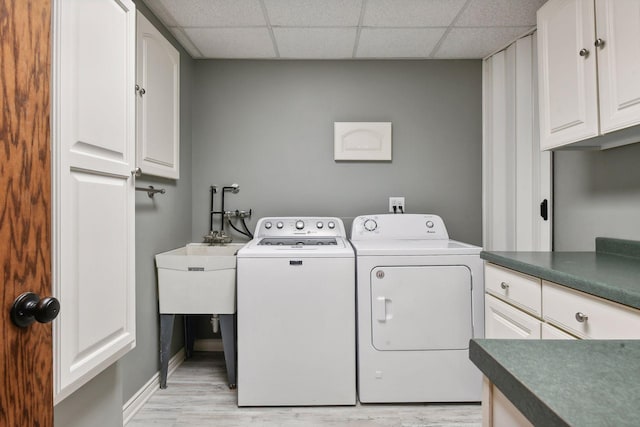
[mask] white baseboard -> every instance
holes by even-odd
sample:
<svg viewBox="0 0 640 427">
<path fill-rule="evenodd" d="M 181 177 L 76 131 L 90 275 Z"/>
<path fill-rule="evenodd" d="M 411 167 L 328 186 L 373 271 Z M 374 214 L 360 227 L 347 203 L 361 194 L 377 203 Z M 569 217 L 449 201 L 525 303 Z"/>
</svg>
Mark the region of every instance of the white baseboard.
<svg viewBox="0 0 640 427">
<path fill-rule="evenodd" d="M 194 351 L 215 352 L 222 352 L 223 348 L 222 339 L 210 338 L 212 339 L 199 339 L 195 340 L 193 349 Z"/>
<path fill-rule="evenodd" d="M 148 400 L 152 396 L 154 392 L 158 390 L 160 385 L 160 373 L 156 372 L 151 379 L 138 390 L 123 406 L 123 426 L 126 426 L 129 422 Z M 169 360 L 167 377 L 170 377 L 175 370 L 185 359 L 185 352 L 183 347 Z"/>
</svg>

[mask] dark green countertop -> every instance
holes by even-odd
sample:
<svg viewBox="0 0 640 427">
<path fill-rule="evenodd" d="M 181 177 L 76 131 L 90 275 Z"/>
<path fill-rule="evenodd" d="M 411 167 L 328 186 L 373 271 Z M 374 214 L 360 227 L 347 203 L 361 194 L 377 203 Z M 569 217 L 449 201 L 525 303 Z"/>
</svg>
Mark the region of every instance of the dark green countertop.
<svg viewBox="0 0 640 427">
<path fill-rule="evenodd" d="M 596 252 L 501 252 L 483 251 L 479 256 L 489 262 L 534 276 L 603 298 L 636 308 L 640 309 L 640 242 L 618 239 L 596 238 Z"/>
<path fill-rule="evenodd" d="M 501 340 L 479 339 L 470 341 L 469 357 L 489 379 L 535 426 L 640 426 L 640 341 L 620 340 Z"/>
</svg>

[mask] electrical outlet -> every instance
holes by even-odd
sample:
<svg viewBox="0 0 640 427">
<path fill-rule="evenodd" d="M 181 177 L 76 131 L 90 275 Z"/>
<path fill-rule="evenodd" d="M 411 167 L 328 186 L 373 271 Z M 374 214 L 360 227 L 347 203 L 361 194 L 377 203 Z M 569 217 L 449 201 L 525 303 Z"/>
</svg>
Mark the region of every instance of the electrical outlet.
<svg viewBox="0 0 640 427">
<path fill-rule="evenodd" d="M 405 204 L 405 197 L 389 197 L 389 212 L 392 213 L 403 213 L 406 211 Z"/>
</svg>

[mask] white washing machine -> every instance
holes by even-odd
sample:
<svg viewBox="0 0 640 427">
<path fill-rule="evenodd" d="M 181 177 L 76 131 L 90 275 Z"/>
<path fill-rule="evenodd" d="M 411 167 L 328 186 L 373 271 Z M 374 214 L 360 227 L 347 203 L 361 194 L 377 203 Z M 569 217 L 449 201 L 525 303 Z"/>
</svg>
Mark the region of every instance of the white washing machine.
<svg viewBox="0 0 640 427">
<path fill-rule="evenodd" d="M 356 251 L 358 332 L 358 397 L 364 403 L 407 402 L 465 402 L 481 400 L 481 373 L 468 359 L 469 339 L 484 337 L 484 319 L 483 300 L 484 286 L 482 262 L 479 256 L 481 248 L 449 239 L 445 224 L 439 216 L 410 214 L 358 216 L 353 223 L 351 241 Z"/>
<path fill-rule="evenodd" d="M 238 406 L 348 405 L 356 404 L 355 258 L 342 221 L 337 218 L 315 217 L 297 218 L 262 218 L 257 225 L 254 239 L 237 253 L 237 262 Z"/>
</svg>

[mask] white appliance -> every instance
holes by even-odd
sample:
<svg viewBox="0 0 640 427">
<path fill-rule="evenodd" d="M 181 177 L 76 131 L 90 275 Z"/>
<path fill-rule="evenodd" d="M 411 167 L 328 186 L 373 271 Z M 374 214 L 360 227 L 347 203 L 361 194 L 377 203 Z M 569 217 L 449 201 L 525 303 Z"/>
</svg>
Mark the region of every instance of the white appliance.
<svg viewBox="0 0 640 427">
<path fill-rule="evenodd" d="M 353 223 L 351 240 L 356 252 L 357 274 L 358 346 L 358 398 L 362 403 L 404 402 L 457 402 L 481 400 L 481 372 L 468 360 L 469 339 L 484 337 L 483 295 L 484 291 L 482 262 L 479 256 L 481 248 L 449 239 L 445 224 L 439 216 L 410 214 L 358 216 Z"/>
<path fill-rule="evenodd" d="M 339 218 L 313 217 L 289 218 L 261 218 L 257 225 L 254 239 L 237 253 L 238 406 L 348 405 L 354 405 L 356 401 L 355 262 L 354 252 L 347 238 L 343 223 Z"/>
</svg>

